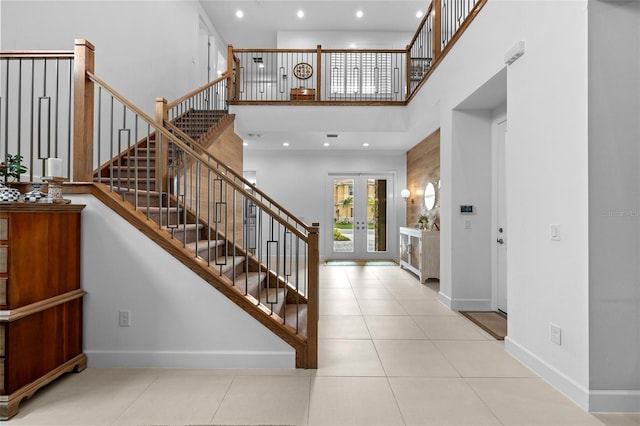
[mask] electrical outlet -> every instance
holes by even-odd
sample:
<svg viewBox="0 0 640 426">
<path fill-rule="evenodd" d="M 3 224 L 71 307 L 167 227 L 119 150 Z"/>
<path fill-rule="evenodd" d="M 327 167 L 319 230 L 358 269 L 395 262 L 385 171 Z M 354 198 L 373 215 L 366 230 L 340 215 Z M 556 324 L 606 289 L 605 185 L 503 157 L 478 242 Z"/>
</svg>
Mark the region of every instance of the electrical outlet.
<svg viewBox="0 0 640 426">
<path fill-rule="evenodd" d="M 131 325 L 131 321 L 130 317 L 131 313 L 130 311 L 122 310 L 120 311 L 119 312 L 119 326 L 122 327 L 128 327 Z"/>
<path fill-rule="evenodd" d="M 558 345 L 561 345 L 561 328 L 558 326 L 552 323 L 550 323 L 549 327 L 549 334 L 550 340 Z"/>
</svg>

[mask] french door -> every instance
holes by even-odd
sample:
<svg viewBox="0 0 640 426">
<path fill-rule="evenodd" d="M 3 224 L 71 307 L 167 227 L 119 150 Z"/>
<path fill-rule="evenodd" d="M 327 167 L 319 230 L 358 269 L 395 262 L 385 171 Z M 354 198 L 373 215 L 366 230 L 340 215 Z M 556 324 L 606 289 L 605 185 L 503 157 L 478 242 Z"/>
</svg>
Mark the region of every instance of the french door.
<svg viewBox="0 0 640 426">
<path fill-rule="evenodd" d="M 328 259 L 371 260 L 390 259 L 389 246 L 389 222 L 388 201 L 393 184 L 393 175 L 387 175 L 347 174 L 345 175 L 329 175 L 328 184 L 329 203 L 333 226 L 326 228 L 329 234 L 326 239 L 328 247 L 326 252 Z"/>
</svg>

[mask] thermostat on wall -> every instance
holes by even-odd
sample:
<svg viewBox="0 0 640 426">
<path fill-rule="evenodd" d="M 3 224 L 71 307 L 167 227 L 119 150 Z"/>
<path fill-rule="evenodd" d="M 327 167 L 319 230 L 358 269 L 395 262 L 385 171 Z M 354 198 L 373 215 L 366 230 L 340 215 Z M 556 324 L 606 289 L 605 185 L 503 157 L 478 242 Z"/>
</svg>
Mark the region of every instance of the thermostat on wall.
<svg viewBox="0 0 640 426">
<path fill-rule="evenodd" d="M 473 214 L 473 205 L 461 205 L 460 208 L 460 213 L 463 214 Z"/>
</svg>

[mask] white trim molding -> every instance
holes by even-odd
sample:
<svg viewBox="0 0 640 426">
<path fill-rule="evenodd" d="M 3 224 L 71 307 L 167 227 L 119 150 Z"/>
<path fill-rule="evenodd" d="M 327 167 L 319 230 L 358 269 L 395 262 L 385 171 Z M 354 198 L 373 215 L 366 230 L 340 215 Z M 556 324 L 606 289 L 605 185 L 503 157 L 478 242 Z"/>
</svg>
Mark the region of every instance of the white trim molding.
<svg viewBox="0 0 640 426">
<path fill-rule="evenodd" d="M 87 365 L 91 368 L 185 368 L 202 369 L 225 368 L 255 368 L 278 369 L 295 369 L 295 352 L 287 352 L 243 351 L 111 351 L 85 350 L 84 352 L 87 357 Z"/>
</svg>

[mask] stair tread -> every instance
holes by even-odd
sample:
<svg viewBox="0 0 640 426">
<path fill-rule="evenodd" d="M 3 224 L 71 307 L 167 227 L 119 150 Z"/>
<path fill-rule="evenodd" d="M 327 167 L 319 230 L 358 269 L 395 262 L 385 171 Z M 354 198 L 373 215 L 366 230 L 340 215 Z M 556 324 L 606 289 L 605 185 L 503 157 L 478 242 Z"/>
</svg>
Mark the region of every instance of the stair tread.
<svg viewBox="0 0 640 426">
<path fill-rule="evenodd" d="M 249 294 L 257 298 L 258 294 L 258 288 L 263 282 L 266 275 L 264 272 L 250 272 L 244 273 L 238 275 L 234 281 L 234 285 Z"/>
<path fill-rule="evenodd" d="M 288 304 L 285 308 L 285 323 L 295 328 L 298 327 L 298 333 L 307 336 L 307 304 Z M 296 316 L 299 319 L 296 323 Z"/>
<path fill-rule="evenodd" d="M 166 225 L 162 226 L 162 230 L 163 229 L 170 232 L 173 230 L 180 230 L 184 229 L 188 230 L 201 229 L 205 226 L 199 223 L 188 223 L 186 224 L 181 224 L 173 226 L 168 226 Z"/>
<path fill-rule="evenodd" d="M 198 240 L 198 241 L 187 243 L 186 247 L 194 251 L 195 251 L 196 247 L 200 250 L 205 250 L 211 247 L 218 247 L 222 246 L 227 242 L 224 240 Z"/>
</svg>

